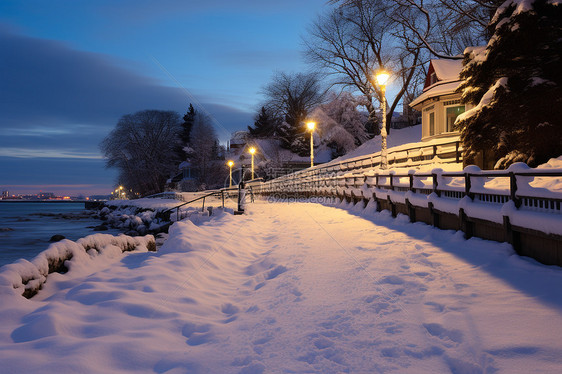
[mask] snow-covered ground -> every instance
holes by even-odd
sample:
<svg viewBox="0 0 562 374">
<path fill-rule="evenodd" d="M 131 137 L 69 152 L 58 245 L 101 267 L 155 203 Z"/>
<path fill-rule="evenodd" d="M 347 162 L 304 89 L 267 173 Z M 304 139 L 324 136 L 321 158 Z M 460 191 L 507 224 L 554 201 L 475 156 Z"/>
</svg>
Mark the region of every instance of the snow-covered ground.
<svg viewBox="0 0 562 374">
<path fill-rule="evenodd" d="M 417 126 L 408 127 L 401 129 L 392 129 L 387 138 L 387 147 L 390 148 L 403 145 L 407 146 L 411 143 L 417 143 L 421 141 L 422 133 L 422 125 L 415 125 Z M 338 162 L 382 151 L 381 150 L 381 136 L 377 136 L 369 140 L 354 150 L 332 161 L 333 162 Z"/>
<path fill-rule="evenodd" d="M 562 268 L 541 265 L 532 260 L 515 255 L 509 245 L 476 239 L 464 240 L 461 232 L 443 231 L 420 223 L 410 224 L 403 215 L 394 220 L 387 212 L 375 213 L 372 205 L 365 209 L 344 205 L 333 207 L 307 203 L 258 203 L 248 205 L 246 215 L 218 214 L 197 225 L 187 220 L 172 225 L 169 238 L 158 253 L 117 254 L 109 259 L 99 256 L 90 267 L 76 267 L 66 274 L 51 274 L 41 292 L 29 301 L 8 288 L 0 288 L 0 351 L 1 371 L 9 373 L 131 373 L 487 373 L 554 373 L 562 371 Z"/>
</svg>

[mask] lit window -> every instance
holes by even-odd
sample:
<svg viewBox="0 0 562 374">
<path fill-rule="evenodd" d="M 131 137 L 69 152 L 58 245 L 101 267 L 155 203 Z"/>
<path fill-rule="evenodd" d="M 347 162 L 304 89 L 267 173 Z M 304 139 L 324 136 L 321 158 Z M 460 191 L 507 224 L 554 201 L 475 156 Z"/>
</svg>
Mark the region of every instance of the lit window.
<svg viewBox="0 0 562 374">
<path fill-rule="evenodd" d="M 465 111 L 465 105 L 462 105 L 458 106 L 446 107 L 446 132 L 449 132 L 454 131 L 453 125 L 457 117 Z"/>
</svg>

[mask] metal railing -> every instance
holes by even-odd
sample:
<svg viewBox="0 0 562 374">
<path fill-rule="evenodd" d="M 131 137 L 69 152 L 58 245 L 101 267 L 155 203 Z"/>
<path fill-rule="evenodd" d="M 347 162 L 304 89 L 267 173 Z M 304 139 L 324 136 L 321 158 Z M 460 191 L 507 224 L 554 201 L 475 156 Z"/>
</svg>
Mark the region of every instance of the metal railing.
<svg viewBox="0 0 562 374">
<path fill-rule="evenodd" d="M 176 210 L 176 221 L 183 219 L 180 213 L 180 208 L 186 205 L 188 205 L 201 200 L 202 202 L 201 212 L 205 212 L 205 199 L 212 196 L 220 197 L 222 201 L 222 207 L 224 208 L 225 193 L 230 189 L 222 189 L 220 190 L 206 191 L 207 193 L 203 195 L 163 211 L 161 214 L 165 217 L 167 215 L 171 214 L 172 211 Z M 184 196 L 180 194 L 175 194 L 176 196 L 180 196 L 182 201 L 186 201 L 185 200 Z"/>
</svg>

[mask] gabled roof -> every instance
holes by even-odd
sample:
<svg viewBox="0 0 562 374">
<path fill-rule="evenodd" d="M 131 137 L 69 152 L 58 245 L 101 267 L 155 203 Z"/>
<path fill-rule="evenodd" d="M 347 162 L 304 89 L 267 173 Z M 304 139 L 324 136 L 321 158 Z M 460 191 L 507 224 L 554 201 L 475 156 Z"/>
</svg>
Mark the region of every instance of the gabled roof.
<svg viewBox="0 0 562 374">
<path fill-rule="evenodd" d="M 409 105 L 414 108 L 429 98 L 436 97 L 448 94 L 453 93 L 460 84 L 460 80 L 459 75 L 463 67 L 462 60 L 453 60 L 438 59 L 434 60 L 431 60 L 422 94 L 412 101 Z M 431 79 L 434 74 L 434 80 Z"/>
<path fill-rule="evenodd" d="M 441 59 L 439 60 L 431 60 L 430 65 L 433 69 L 437 76 L 438 81 L 444 81 L 459 80 L 459 74 L 463 67 L 462 60 L 449 60 Z"/>
</svg>

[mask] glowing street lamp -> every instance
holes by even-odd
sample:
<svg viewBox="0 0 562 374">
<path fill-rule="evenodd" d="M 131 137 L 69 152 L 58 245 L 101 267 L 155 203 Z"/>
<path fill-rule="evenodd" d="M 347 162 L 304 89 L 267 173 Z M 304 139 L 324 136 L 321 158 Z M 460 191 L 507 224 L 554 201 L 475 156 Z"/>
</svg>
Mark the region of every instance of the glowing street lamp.
<svg viewBox="0 0 562 374">
<path fill-rule="evenodd" d="M 378 84 L 381 88 L 381 96 L 382 114 L 383 122 L 381 130 L 381 168 L 386 170 L 388 166 L 387 155 L 387 141 L 386 118 L 386 100 L 385 95 L 387 82 L 390 77 L 389 73 L 383 69 L 379 71 L 376 75 L 376 79 Z"/>
<path fill-rule="evenodd" d="M 306 123 L 307 127 L 310 132 L 310 155 L 311 167 L 315 166 L 314 165 L 314 161 L 313 140 L 313 134 L 316 124 L 316 123 L 311 121 Z"/>
<path fill-rule="evenodd" d="M 251 147 L 249 150 L 249 152 L 251 155 L 251 178 L 253 181 L 254 177 L 254 154 L 256 153 L 256 149 L 255 147 Z"/>
<path fill-rule="evenodd" d="M 229 166 L 229 170 L 230 178 L 229 187 L 232 187 L 232 168 L 234 164 L 235 163 L 231 160 L 229 160 L 227 164 Z"/>
</svg>

